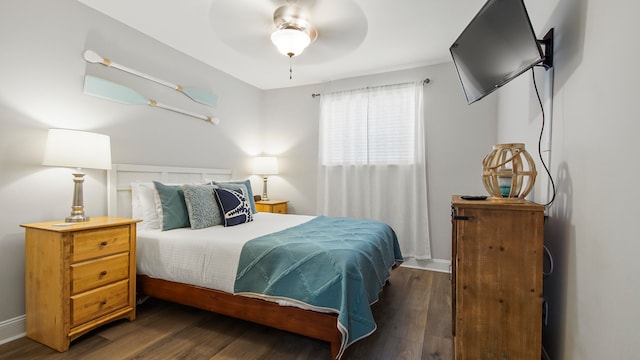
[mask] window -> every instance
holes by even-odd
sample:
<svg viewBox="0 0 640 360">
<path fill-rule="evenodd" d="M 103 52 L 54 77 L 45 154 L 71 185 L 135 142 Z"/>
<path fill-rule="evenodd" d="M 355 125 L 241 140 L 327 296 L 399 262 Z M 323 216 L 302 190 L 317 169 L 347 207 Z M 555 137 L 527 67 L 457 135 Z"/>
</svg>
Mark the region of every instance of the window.
<svg viewBox="0 0 640 360">
<path fill-rule="evenodd" d="M 320 122 L 317 211 L 321 215 L 375 219 L 389 224 L 395 231 L 404 256 L 419 259 L 431 259 L 428 222 L 427 185 L 425 155 L 423 101 L 423 82 L 393 85 L 321 95 Z"/>
<path fill-rule="evenodd" d="M 416 101 L 416 86 L 410 83 L 333 93 L 323 95 L 321 109 L 321 165 L 365 165 L 388 164 L 413 164 L 416 160 L 415 147 Z"/>
</svg>

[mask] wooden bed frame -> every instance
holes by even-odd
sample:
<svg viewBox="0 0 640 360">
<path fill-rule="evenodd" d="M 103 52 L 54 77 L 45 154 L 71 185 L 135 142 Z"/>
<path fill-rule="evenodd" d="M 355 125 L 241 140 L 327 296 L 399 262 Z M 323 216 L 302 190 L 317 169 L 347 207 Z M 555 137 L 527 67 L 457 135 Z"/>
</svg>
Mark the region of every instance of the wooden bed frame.
<svg viewBox="0 0 640 360">
<path fill-rule="evenodd" d="M 337 359 L 340 351 L 342 336 L 337 327 L 337 314 L 323 313 L 287 306 L 281 306 L 276 303 L 236 295 L 216 290 L 142 276 L 137 276 L 137 282 L 138 292 L 152 297 L 186 305 L 268 326 L 328 342 L 331 344 L 331 359 Z"/>
<path fill-rule="evenodd" d="M 316 312 L 257 299 L 234 295 L 226 292 L 138 275 L 137 280 L 137 292 L 152 297 L 186 305 L 268 326 L 328 342 L 331 346 L 331 359 L 338 359 L 343 336 L 337 328 L 337 314 Z M 108 200 L 109 216 L 131 217 L 131 183 L 136 181 L 149 182 L 154 180 L 169 183 L 199 183 L 212 180 L 231 180 L 231 170 L 216 169 L 169 167 L 123 164 L 113 164 L 108 176 L 109 195 Z"/>
</svg>

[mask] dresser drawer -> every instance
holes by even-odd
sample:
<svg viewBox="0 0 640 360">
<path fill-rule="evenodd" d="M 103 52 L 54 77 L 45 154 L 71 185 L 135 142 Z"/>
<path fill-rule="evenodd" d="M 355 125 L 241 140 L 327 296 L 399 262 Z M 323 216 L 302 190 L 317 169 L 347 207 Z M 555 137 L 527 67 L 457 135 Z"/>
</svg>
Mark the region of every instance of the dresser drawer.
<svg viewBox="0 0 640 360">
<path fill-rule="evenodd" d="M 129 250 L 129 226 L 121 226 L 104 229 L 91 230 L 81 231 L 73 234 L 71 261 L 75 262 L 122 252 Z"/>
<path fill-rule="evenodd" d="M 71 327 L 77 326 L 111 312 L 129 305 L 129 280 L 125 280 L 112 284 L 83 293 L 77 295 L 71 296 Z"/>
<path fill-rule="evenodd" d="M 71 293 L 75 294 L 95 288 L 120 280 L 129 278 L 129 252 L 119 254 L 82 262 L 71 265 Z"/>
</svg>

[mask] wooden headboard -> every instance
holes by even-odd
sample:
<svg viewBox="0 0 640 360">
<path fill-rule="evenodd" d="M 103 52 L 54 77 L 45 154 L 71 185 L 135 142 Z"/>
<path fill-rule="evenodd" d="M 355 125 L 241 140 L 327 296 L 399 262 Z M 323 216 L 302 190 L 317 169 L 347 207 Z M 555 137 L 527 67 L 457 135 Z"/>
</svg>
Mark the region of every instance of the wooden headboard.
<svg viewBox="0 0 640 360">
<path fill-rule="evenodd" d="M 214 180 L 231 180 L 232 171 L 228 169 L 191 168 L 183 167 L 173 167 L 127 164 L 112 164 L 112 169 L 108 171 L 108 215 L 119 217 L 132 217 L 131 200 L 131 188 L 130 184 L 133 182 L 146 182 L 157 181 L 168 184 L 202 183 Z"/>
</svg>

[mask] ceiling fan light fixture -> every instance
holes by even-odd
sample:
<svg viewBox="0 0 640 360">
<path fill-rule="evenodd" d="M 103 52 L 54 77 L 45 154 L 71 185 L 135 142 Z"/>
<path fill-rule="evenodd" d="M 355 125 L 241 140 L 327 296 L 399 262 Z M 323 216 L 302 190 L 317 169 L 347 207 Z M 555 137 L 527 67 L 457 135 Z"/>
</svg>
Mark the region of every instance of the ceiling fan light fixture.
<svg viewBox="0 0 640 360">
<path fill-rule="evenodd" d="M 286 27 L 274 31 L 271 36 L 271 40 L 278 50 L 283 55 L 291 57 L 300 55 L 311 42 L 311 39 L 308 33 L 295 27 Z"/>
</svg>

